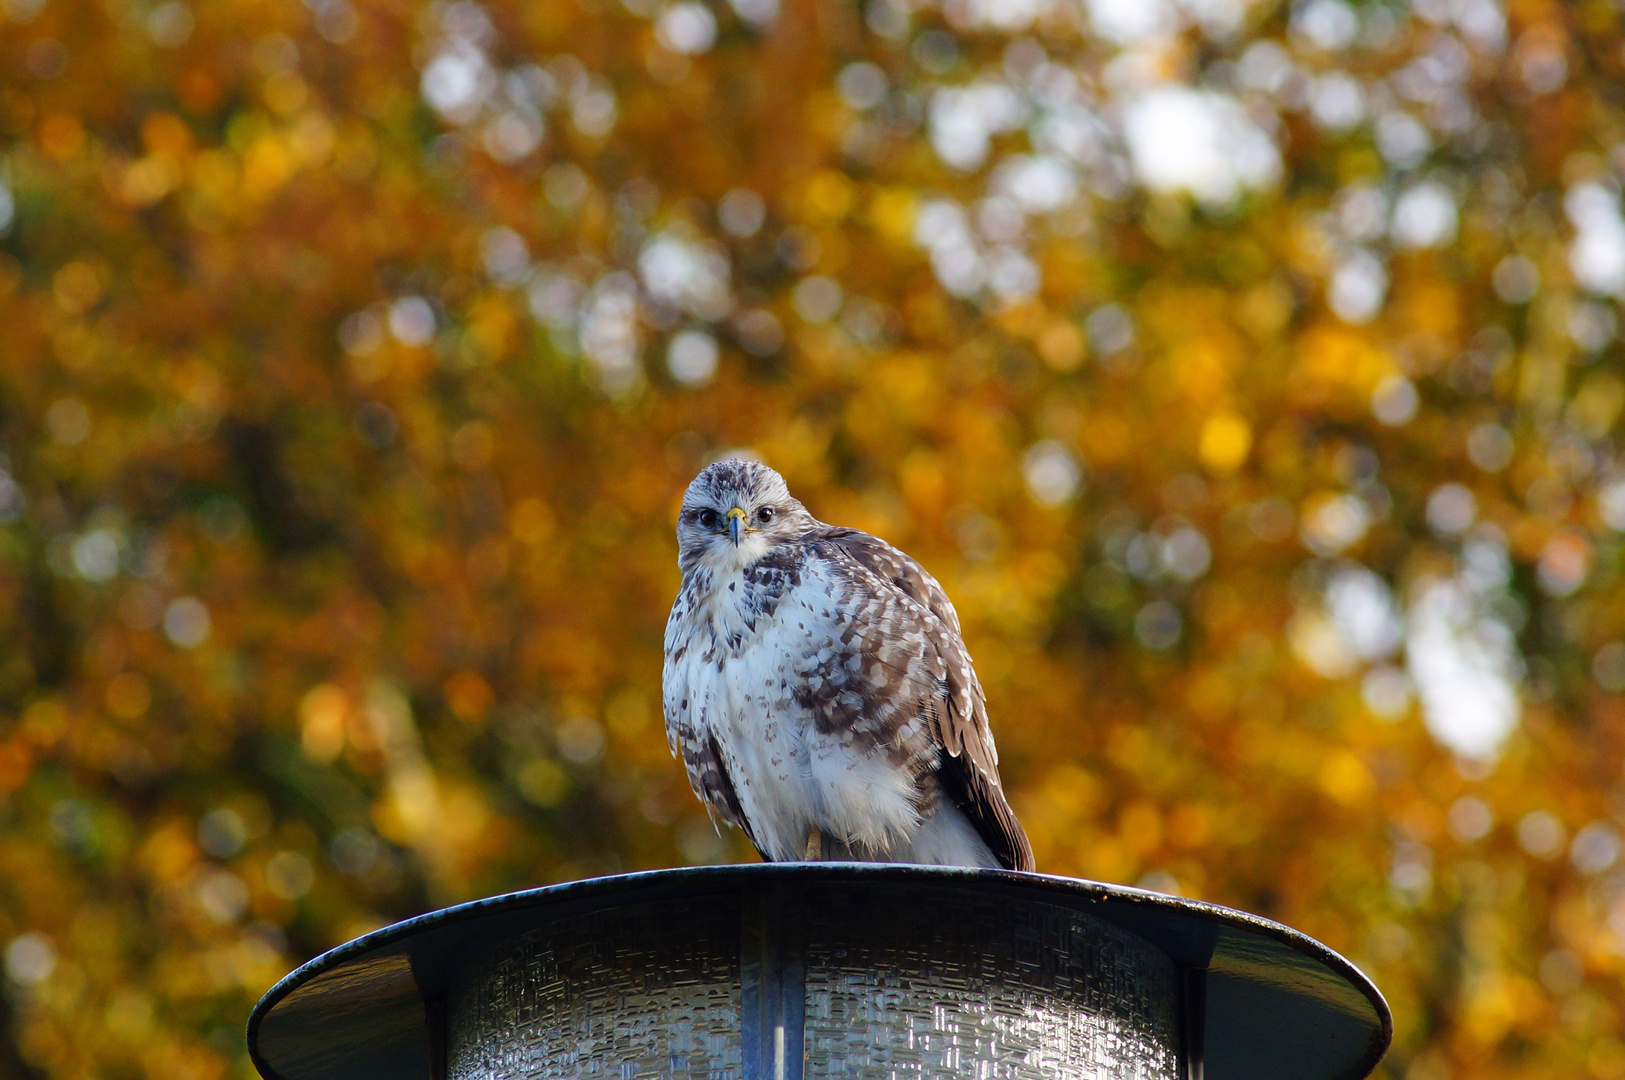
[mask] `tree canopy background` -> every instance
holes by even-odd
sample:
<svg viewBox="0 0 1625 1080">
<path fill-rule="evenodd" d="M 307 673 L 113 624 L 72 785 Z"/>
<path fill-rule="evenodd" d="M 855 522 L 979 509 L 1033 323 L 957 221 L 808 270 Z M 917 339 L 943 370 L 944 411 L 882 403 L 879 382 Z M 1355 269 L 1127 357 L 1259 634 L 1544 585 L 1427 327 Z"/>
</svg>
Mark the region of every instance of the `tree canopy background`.
<svg viewBox="0 0 1625 1080">
<path fill-rule="evenodd" d="M 0 0 L 0 1074 L 181 1080 L 251 1076 L 240 1033 L 250 1003 L 294 964 L 360 933 L 436 905 L 590 874 L 752 857 L 739 836 L 714 832 L 666 750 L 659 705 L 661 630 L 677 581 L 672 521 L 680 491 L 703 463 L 733 449 L 761 455 L 821 519 L 874 531 L 920 558 L 954 597 L 989 697 L 1006 781 L 1045 871 L 1174 890 L 1298 925 L 1356 960 L 1390 997 L 1399 1027 L 1385 1076 L 1625 1077 L 1625 785 L 1621 294 L 1625 292 L 1625 32 L 1607 0 L 1255 0 L 435 0 Z"/>
</svg>

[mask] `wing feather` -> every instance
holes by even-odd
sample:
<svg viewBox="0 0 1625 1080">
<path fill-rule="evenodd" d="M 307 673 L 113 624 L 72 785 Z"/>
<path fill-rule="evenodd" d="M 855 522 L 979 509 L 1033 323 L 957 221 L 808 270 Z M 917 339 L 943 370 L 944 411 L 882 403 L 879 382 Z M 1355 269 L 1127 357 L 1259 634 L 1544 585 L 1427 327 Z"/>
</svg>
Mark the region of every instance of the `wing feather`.
<svg viewBox="0 0 1625 1080">
<path fill-rule="evenodd" d="M 706 710 L 711 706 L 693 676 L 704 661 L 684 633 L 686 613 L 695 601 L 685 586 L 674 606 L 666 630 L 663 694 L 669 749 L 682 760 L 691 787 L 711 817 L 740 828 L 761 851 L 739 798 L 724 753 L 713 730 L 706 721 Z"/>
<path fill-rule="evenodd" d="M 935 766 L 945 793 L 964 812 L 996 856 L 1006 867 L 1030 871 L 1035 867 L 1030 843 L 1003 791 L 997 768 L 998 757 L 988 722 L 985 697 L 964 644 L 957 614 L 940 584 L 914 559 L 874 536 L 852 529 L 827 527 L 807 539 L 865 579 L 880 610 L 862 621 L 869 628 L 864 650 L 888 671 L 885 681 L 868 679 L 869 719 L 906 713 L 923 719 L 924 732 L 940 751 Z M 900 655 L 899 649 L 925 651 L 923 670 L 914 656 Z"/>
</svg>

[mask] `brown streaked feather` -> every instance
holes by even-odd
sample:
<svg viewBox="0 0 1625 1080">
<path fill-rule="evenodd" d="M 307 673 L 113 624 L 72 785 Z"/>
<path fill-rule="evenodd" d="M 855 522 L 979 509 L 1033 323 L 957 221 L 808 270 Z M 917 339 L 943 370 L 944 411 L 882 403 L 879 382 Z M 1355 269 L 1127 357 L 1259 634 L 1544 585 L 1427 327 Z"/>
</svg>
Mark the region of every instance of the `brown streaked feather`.
<svg viewBox="0 0 1625 1080">
<path fill-rule="evenodd" d="M 706 770 L 707 784 L 701 799 L 708 805 L 721 807 L 724 820 L 739 827 L 760 851 L 761 847 L 752 832 L 747 816 L 744 812 L 727 769 L 726 761 L 714 734 L 710 734 L 706 742 L 705 751 L 708 762 Z M 771 857 L 764 854 L 765 860 L 772 861 Z"/>
<path fill-rule="evenodd" d="M 965 647 L 957 614 L 940 584 L 914 559 L 874 536 L 853 529 L 825 527 L 805 537 L 808 542 L 844 557 L 855 571 L 870 578 L 885 615 L 878 623 L 886 628 L 888 640 L 864 644 L 891 673 L 884 686 L 871 683 L 871 693 L 892 698 L 889 709 L 924 716 L 929 734 L 940 750 L 934 765 L 944 792 L 965 814 L 1004 866 L 1029 872 L 1035 868 L 1030 843 L 1004 794 L 997 768 L 997 755 L 987 717 L 985 697 Z M 886 655 L 899 646 L 928 649 L 930 678 L 908 677 L 908 659 Z"/>
<path fill-rule="evenodd" d="M 681 754 L 692 788 L 710 814 L 721 817 L 723 821 L 741 829 L 759 849 L 727 768 L 726 760 L 714 733 L 706 732 L 704 736 L 691 725 L 685 724 L 679 729 L 671 729 L 670 736 L 673 750 Z"/>
</svg>

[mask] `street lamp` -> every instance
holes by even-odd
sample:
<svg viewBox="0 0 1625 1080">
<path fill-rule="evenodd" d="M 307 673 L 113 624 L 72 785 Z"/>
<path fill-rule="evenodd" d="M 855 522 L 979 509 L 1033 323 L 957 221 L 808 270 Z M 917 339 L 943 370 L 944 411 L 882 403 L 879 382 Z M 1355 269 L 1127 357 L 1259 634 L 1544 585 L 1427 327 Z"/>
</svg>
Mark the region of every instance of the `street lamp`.
<svg viewBox="0 0 1625 1080">
<path fill-rule="evenodd" d="M 328 952 L 288 975 L 259 1002 L 248 1021 L 248 1049 L 265 1080 L 538 1080 L 542 1078 L 717 1080 L 933 1080 L 940 1077 L 995 1080 L 1355 1080 L 1369 1074 L 1391 1041 L 1391 1016 L 1377 988 L 1348 961 L 1296 931 L 1256 916 L 1162 894 L 1039 875 L 933 867 L 824 863 L 747 865 L 650 872 L 571 883 L 461 905 L 396 924 Z"/>
</svg>

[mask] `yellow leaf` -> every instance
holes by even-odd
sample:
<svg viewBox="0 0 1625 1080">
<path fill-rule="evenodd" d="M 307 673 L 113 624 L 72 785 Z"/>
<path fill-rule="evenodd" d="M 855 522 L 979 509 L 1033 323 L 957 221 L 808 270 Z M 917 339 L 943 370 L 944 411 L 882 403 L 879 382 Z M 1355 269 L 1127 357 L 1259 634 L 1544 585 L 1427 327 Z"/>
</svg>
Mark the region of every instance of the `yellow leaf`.
<svg viewBox="0 0 1625 1080">
<path fill-rule="evenodd" d="M 813 217 L 826 220 L 834 220 L 844 217 L 851 207 L 853 198 L 851 182 L 843 174 L 833 170 L 821 170 L 812 177 L 807 186 L 804 205 Z"/>
<path fill-rule="evenodd" d="M 1373 781 L 1369 771 L 1359 757 L 1345 748 L 1328 756 L 1321 768 L 1318 779 L 1322 790 L 1342 805 L 1353 807 L 1367 801 L 1373 789 Z"/>
<path fill-rule="evenodd" d="M 1251 428 L 1245 419 L 1233 412 L 1226 411 L 1214 414 L 1207 419 L 1202 428 L 1198 450 L 1201 461 L 1214 474 L 1222 475 L 1234 472 L 1245 460 L 1251 447 L 1252 439 Z"/>
</svg>

